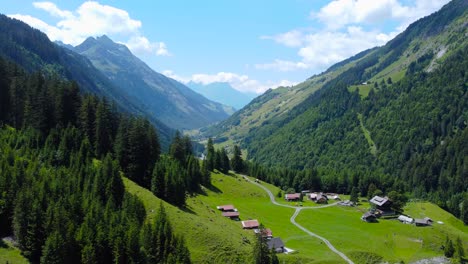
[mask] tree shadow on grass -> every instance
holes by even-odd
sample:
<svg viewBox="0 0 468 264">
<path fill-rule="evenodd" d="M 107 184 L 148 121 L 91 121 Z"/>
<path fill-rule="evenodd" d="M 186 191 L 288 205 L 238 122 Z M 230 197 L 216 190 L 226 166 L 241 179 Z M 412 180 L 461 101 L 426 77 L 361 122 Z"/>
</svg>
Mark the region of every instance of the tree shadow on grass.
<svg viewBox="0 0 468 264">
<path fill-rule="evenodd" d="M 3 239 L 0 239 L 0 248 L 7 248 L 8 246 Z"/>
<path fill-rule="evenodd" d="M 179 207 L 179 209 L 187 213 L 194 214 L 192 215 L 197 215 L 197 213 L 188 207 L 184 206 L 185 207 Z"/>
<path fill-rule="evenodd" d="M 207 194 L 206 189 L 207 189 L 213 192 L 218 194 L 223 193 L 220 189 L 213 185 L 208 185 L 210 186 L 204 186 L 200 189 L 198 193 L 201 195 L 207 196 Z"/>
</svg>

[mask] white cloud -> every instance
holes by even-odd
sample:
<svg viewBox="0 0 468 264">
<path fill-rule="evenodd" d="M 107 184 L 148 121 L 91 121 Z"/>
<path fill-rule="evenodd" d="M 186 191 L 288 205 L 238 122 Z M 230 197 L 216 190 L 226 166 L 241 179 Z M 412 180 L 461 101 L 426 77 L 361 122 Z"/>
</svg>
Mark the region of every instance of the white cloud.
<svg viewBox="0 0 468 264">
<path fill-rule="evenodd" d="M 69 11 L 64 11 L 59 9 L 54 3 L 48 2 L 34 2 L 33 5 L 35 7 L 46 11 L 52 15 L 56 17 L 65 18 L 72 18 L 73 16 L 73 14 Z"/>
<path fill-rule="evenodd" d="M 261 39 L 272 39 L 279 43 L 289 47 L 298 47 L 302 45 L 303 43 L 303 34 L 301 31 L 297 30 L 293 30 L 288 32 L 276 35 L 277 36 L 262 36 Z"/>
<path fill-rule="evenodd" d="M 414 6 L 407 6 L 401 3 L 397 0 L 335 0 L 320 9 L 319 13 L 311 13 L 311 17 L 318 19 L 331 29 L 338 29 L 350 24 L 374 24 L 385 20 L 392 19 L 404 24 L 408 24 L 423 16 L 427 15 L 439 9 L 450 0 L 416 0 Z"/>
<path fill-rule="evenodd" d="M 127 43 L 124 43 L 133 52 L 138 55 L 143 56 L 147 55 L 154 54 L 161 56 L 171 56 L 171 55 L 167 49 L 166 43 L 162 42 L 150 42 L 146 37 L 140 36 L 136 36 L 131 38 L 130 39 Z"/>
<path fill-rule="evenodd" d="M 287 80 L 273 81 L 269 80 L 264 82 L 249 78 L 249 75 L 243 75 L 234 73 L 226 72 L 221 72 L 214 74 L 194 74 L 188 78 L 180 76 L 169 70 L 167 70 L 162 73 L 169 77 L 177 80 L 183 83 L 187 83 L 191 81 L 197 83 L 205 85 L 217 82 L 224 82 L 228 83 L 235 89 L 241 92 L 246 93 L 253 93 L 260 94 L 271 88 L 274 89 L 281 86 L 290 86 L 295 85 L 298 83 Z"/>
<path fill-rule="evenodd" d="M 283 71 L 292 71 L 308 69 L 315 72 L 322 71 L 333 64 L 345 59 L 363 50 L 377 46 L 383 45 L 405 29 L 410 23 L 439 9 L 450 0 L 416 0 L 412 6 L 405 5 L 396 0 L 334 0 L 322 8 L 316 13 L 311 13 L 311 17 L 324 24 L 324 29 L 319 31 L 295 29 L 271 36 L 263 36 L 259 38 L 272 40 L 279 44 L 292 48 L 297 48 L 298 61 L 277 59 L 269 63 L 255 64 L 256 69 Z M 394 20 L 397 25 L 391 32 L 385 32 L 377 27 L 383 27 L 382 21 Z"/>
<path fill-rule="evenodd" d="M 50 25 L 39 19 L 26 15 L 17 14 L 9 16 L 20 20 L 46 33 L 52 41 L 59 40 L 67 44 L 77 45 L 84 41 L 88 36 L 100 36 L 105 34 L 113 37 L 129 39 L 126 43 L 132 52 L 142 55 L 154 54 L 160 56 L 168 56 L 170 54 L 165 43 L 161 42 L 151 42 L 141 34 L 140 30 L 142 26 L 141 21 L 132 19 L 127 11 L 93 1 L 87 1 L 82 4 L 74 11 L 62 10 L 51 2 L 34 2 L 32 6 L 45 11 L 50 15 L 60 19 L 55 25 Z"/>
<path fill-rule="evenodd" d="M 273 63 L 256 64 L 255 67 L 256 69 L 271 70 L 277 70 L 283 72 L 294 71 L 303 69 L 307 69 L 311 66 L 303 62 L 297 62 L 275 59 Z"/>
</svg>

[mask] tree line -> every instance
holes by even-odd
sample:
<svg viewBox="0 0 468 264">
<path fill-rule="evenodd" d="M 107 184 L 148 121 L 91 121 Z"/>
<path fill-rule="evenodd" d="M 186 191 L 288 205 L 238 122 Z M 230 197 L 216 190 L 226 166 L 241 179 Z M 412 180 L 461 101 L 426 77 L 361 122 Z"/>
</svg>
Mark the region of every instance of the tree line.
<svg viewBox="0 0 468 264">
<path fill-rule="evenodd" d="M 38 72 L 29 74 L 10 62 L 0 59 L 0 218 L 0 236 L 13 235 L 23 255 L 35 263 L 190 263 L 190 253 L 185 245 L 184 238 L 174 232 L 162 205 L 154 223 L 147 222 L 145 208 L 137 197 L 125 191 L 121 173 L 145 188 L 160 188 L 155 179 L 160 171 L 164 170 L 164 189 L 160 197 L 177 205 L 184 205 L 186 193 L 196 189 L 195 185 L 201 182 L 201 172 L 188 150 L 184 154 L 189 162 L 180 162 L 175 151 L 162 156 L 156 130 L 146 119 L 118 112 L 112 103 L 103 98 L 81 93 L 77 84 Z M 193 176 L 197 179 L 188 180 L 188 176 Z M 174 198 L 173 193 L 179 194 L 179 198 Z"/>
</svg>

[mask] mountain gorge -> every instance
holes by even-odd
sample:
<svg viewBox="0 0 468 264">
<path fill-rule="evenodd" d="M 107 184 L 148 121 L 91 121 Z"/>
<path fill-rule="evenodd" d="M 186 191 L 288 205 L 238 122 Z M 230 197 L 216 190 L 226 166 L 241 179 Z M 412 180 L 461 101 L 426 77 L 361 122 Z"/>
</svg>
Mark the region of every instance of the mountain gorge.
<svg viewBox="0 0 468 264">
<path fill-rule="evenodd" d="M 365 51 L 340 63 L 294 87 L 269 90 L 227 120 L 203 131 L 205 136 L 216 137 L 218 142 L 232 140 L 247 150 L 248 158 L 268 167 L 290 167 L 296 169 L 312 168 L 327 171 L 334 176 L 329 179 L 332 186 L 355 177 L 357 183 L 367 186 L 373 181 L 380 190 L 396 189 L 413 193 L 417 197 L 427 197 L 460 216 L 459 204 L 468 186 L 468 96 L 467 92 L 468 82 L 468 43 L 467 39 L 468 1 L 454 0 L 439 11 L 412 24 L 403 32 L 384 46 Z M 288 180 L 277 183 L 281 186 L 290 186 L 294 183 Z"/>
<path fill-rule="evenodd" d="M 141 102 L 144 111 L 152 113 L 156 116 L 166 125 L 174 129 L 189 129 L 198 128 L 227 118 L 233 111 L 228 107 L 209 100 L 197 93 L 193 91 L 181 83 L 156 72 L 131 53 L 126 46 L 114 42 L 106 36 L 96 38 L 90 37 L 81 44 L 72 49 L 89 59 L 93 65 L 108 78 L 110 82 Z"/>
</svg>

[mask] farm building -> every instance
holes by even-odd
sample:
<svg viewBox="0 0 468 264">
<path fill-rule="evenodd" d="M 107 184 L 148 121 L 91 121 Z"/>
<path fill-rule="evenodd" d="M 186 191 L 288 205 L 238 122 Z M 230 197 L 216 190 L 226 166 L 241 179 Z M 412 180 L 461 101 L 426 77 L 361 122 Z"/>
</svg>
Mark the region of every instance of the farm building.
<svg viewBox="0 0 468 264">
<path fill-rule="evenodd" d="M 238 212 L 224 212 L 223 211 L 222 216 L 227 217 L 234 220 L 239 219 L 239 217 L 240 213 Z"/>
<path fill-rule="evenodd" d="M 416 226 L 425 226 L 432 225 L 433 221 L 429 218 L 427 217 L 423 219 L 415 219 L 414 222 Z"/>
<path fill-rule="evenodd" d="M 346 201 L 342 201 L 338 202 L 338 205 L 345 206 L 355 206 L 355 203 L 349 200 L 344 200 Z"/>
<path fill-rule="evenodd" d="M 414 219 L 410 217 L 402 215 L 401 214 L 398 218 L 399 221 L 406 224 L 412 224 L 414 221 Z"/>
<path fill-rule="evenodd" d="M 309 195 L 309 199 L 313 201 L 316 201 L 317 195 L 319 194 L 315 193 L 310 193 Z"/>
<path fill-rule="evenodd" d="M 366 213 L 362 215 L 361 220 L 365 221 L 366 222 L 377 222 L 377 217 L 373 214 L 370 212 L 366 212 Z"/>
<path fill-rule="evenodd" d="M 391 208 L 392 202 L 388 199 L 390 198 L 386 197 L 375 196 L 369 201 L 379 212 L 379 213 L 383 215 L 394 214 L 394 212 Z"/>
<path fill-rule="evenodd" d="M 280 239 L 282 238 L 276 237 L 278 238 L 273 238 L 267 241 L 268 248 L 271 252 L 272 249 L 274 249 L 276 253 L 281 253 L 285 252 L 285 248 L 284 242 Z"/>
<path fill-rule="evenodd" d="M 259 222 L 256 220 L 246 220 L 241 222 L 242 224 L 243 229 L 257 229 L 259 226 Z"/>
<path fill-rule="evenodd" d="M 217 209 L 220 210 L 224 212 L 234 212 L 238 210 L 232 205 L 220 205 L 222 206 L 217 206 Z"/>
<path fill-rule="evenodd" d="M 323 204 L 328 203 L 328 198 L 325 194 L 321 193 L 317 194 L 317 198 L 316 196 L 315 202 L 319 204 Z"/>
<path fill-rule="evenodd" d="M 257 234 L 261 233 L 261 235 L 264 239 L 265 238 L 269 239 L 273 237 L 272 234 L 272 233 L 271 229 L 267 228 L 263 229 L 256 229 L 253 231 Z"/>
<path fill-rule="evenodd" d="M 296 193 L 292 194 L 285 194 L 285 200 L 288 201 L 298 201 L 300 200 L 301 194 L 299 193 Z"/>
</svg>

